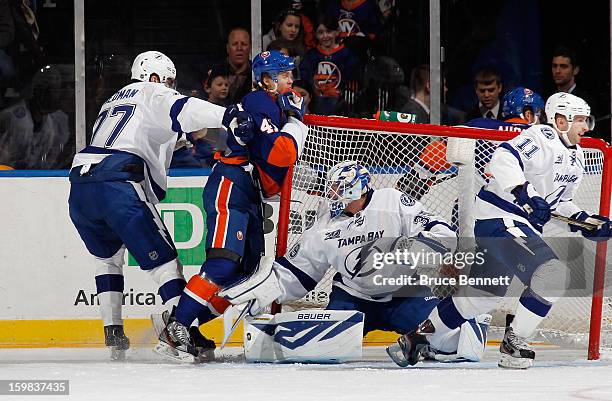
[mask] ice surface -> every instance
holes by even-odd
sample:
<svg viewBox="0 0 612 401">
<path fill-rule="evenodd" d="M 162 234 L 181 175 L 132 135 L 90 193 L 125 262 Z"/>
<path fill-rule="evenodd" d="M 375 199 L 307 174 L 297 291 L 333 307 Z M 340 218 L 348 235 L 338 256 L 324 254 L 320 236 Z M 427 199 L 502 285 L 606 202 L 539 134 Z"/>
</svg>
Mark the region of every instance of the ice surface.
<svg viewBox="0 0 612 401">
<path fill-rule="evenodd" d="M 612 360 L 585 361 L 584 351 L 567 351 L 555 348 L 539 348 L 535 367 L 526 371 L 501 370 L 496 364 L 498 352 L 494 347 L 487 349 L 484 362 L 478 363 L 444 364 L 430 363 L 420 364 L 418 368 L 401 369 L 387 359 L 381 346 L 364 348 L 364 361 L 339 365 L 299 365 L 246 364 L 242 361 L 241 348 L 228 348 L 218 353 L 222 361 L 206 365 L 180 365 L 162 361 L 149 349 L 131 349 L 126 362 L 109 362 L 107 349 L 0 349 L 0 379 L 70 379 L 70 396 L 0 396 L 0 401 L 11 399 L 21 400 L 138 400 L 147 401 L 202 400 L 278 401 L 310 400 L 366 400 L 375 401 L 398 400 L 492 400 L 612 400 Z"/>
</svg>

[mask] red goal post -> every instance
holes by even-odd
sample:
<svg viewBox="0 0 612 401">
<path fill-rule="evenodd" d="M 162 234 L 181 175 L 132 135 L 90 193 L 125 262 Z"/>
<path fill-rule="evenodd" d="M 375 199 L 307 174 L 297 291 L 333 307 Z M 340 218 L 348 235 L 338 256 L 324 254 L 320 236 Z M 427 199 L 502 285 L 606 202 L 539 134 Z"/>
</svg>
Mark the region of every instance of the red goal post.
<svg viewBox="0 0 612 401">
<path fill-rule="evenodd" d="M 276 250 L 277 257 L 284 255 L 288 246 L 294 244 L 290 240 L 290 233 L 296 231 L 291 225 L 291 215 L 300 216 L 301 203 L 292 199 L 292 192 L 297 186 L 293 173 L 294 169 L 302 169 L 306 166 L 308 171 L 324 171 L 341 158 L 352 158 L 369 157 L 390 140 L 404 142 L 404 148 L 394 148 L 392 152 L 380 156 L 377 165 L 387 158 L 397 157 L 397 153 L 410 153 L 412 149 L 410 143 L 416 140 L 430 142 L 436 139 L 453 137 L 477 140 L 481 143 L 492 143 L 509 140 L 519 133 L 514 132 L 458 127 L 454 127 L 338 117 L 329 117 L 306 115 L 303 121 L 311 128 L 303 155 L 288 175 L 281 192 Z M 600 353 L 607 243 L 602 241 L 596 245 L 588 335 L 588 359 L 599 359 Z M 601 175 L 599 189 L 598 214 L 609 217 L 612 191 L 612 147 L 602 140 L 585 137 L 581 141 L 582 148 L 598 154 L 594 159 L 593 165 L 597 175 Z M 407 165 L 412 162 L 406 159 L 395 164 Z M 375 138 L 380 138 L 381 142 L 371 145 Z M 375 147 L 369 150 L 366 146 Z M 599 186 L 594 184 L 595 189 Z"/>
</svg>

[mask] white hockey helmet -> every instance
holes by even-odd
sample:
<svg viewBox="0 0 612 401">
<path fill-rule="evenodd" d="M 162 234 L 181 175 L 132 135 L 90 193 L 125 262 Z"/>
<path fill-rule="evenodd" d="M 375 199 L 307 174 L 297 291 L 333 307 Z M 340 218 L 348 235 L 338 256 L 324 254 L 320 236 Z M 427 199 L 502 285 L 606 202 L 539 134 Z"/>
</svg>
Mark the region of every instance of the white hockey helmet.
<svg viewBox="0 0 612 401">
<path fill-rule="evenodd" d="M 160 82 L 171 88 L 176 88 L 176 70 L 174 64 L 171 59 L 162 53 L 157 51 L 148 51 L 138 55 L 134 60 L 131 70 L 132 75 L 132 79 L 145 82 L 149 81 L 152 74 L 156 74 L 159 78 Z"/>
<path fill-rule="evenodd" d="M 369 191 L 370 174 L 366 168 L 360 165 L 355 161 L 344 161 L 333 166 L 327 173 L 325 191 L 330 210 L 331 218 L 338 216 L 347 207 L 349 203 L 360 198 Z"/>
<path fill-rule="evenodd" d="M 547 100 L 545 106 L 545 112 L 548 123 L 552 125 L 555 129 L 561 133 L 563 137 L 568 133 L 574 120 L 575 116 L 587 116 L 587 126 L 589 130 L 593 129 L 595 125 L 594 119 L 591 115 L 591 109 L 587 102 L 581 98 L 571 94 L 562 92 L 558 92 L 550 96 Z M 567 130 L 563 131 L 558 128 L 556 124 L 555 117 L 558 114 L 564 115 L 569 123 L 569 127 Z M 563 138 L 566 142 L 567 144 L 567 138 Z"/>
</svg>

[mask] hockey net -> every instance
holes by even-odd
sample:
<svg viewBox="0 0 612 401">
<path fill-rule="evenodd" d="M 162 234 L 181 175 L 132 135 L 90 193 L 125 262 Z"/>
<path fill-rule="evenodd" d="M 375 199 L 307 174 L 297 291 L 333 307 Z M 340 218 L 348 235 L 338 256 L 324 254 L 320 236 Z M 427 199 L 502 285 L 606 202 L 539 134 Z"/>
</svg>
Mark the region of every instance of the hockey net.
<svg viewBox="0 0 612 401">
<path fill-rule="evenodd" d="M 498 144 L 515 136 L 518 132 L 511 132 L 333 117 L 306 116 L 305 121 L 311 128 L 303 152 L 293 170 L 292 180 L 287 180 L 282 192 L 277 241 L 277 254 L 281 255 L 300 239 L 303 232 L 314 223 L 323 194 L 326 171 L 336 163 L 346 160 L 356 160 L 371 172 L 373 188 L 394 187 L 421 201 L 428 210 L 441 216 L 456 226 L 460 237 L 473 237 L 473 199 L 487 177 L 487 166 L 493 151 Z M 573 347 L 589 347 L 589 359 L 597 359 L 601 348 L 608 349 L 612 347 L 612 302 L 605 281 L 606 259 L 606 243 L 576 242 L 577 247 L 588 247 L 574 263 L 584 267 L 584 293 L 574 291 L 556 303 L 539 329 L 540 336 L 547 341 Z M 612 148 L 600 139 L 583 138 L 581 144 L 585 153 L 585 174 L 574 202 L 584 209 L 608 216 L 610 209 L 610 180 Z M 334 273 L 333 266 L 314 291 L 301 300 L 283 306 L 283 311 L 311 308 L 325 308 L 329 299 Z M 461 138 L 472 140 L 474 148 L 473 163 L 460 167 L 446 162 L 446 144 L 449 138 Z M 515 278 L 507 295 L 494 313 L 493 326 L 504 327 L 504 314 L 513 312 L 518 298 L 524 287 Z M 568 231 L 551 223 L 545 237 L 568 236 Z M 455 288 L 440 287 L 432 289 L 438 297 L 450 296 Z M 568 249 L 554 249 L 565 253 Z"/>
</svg>

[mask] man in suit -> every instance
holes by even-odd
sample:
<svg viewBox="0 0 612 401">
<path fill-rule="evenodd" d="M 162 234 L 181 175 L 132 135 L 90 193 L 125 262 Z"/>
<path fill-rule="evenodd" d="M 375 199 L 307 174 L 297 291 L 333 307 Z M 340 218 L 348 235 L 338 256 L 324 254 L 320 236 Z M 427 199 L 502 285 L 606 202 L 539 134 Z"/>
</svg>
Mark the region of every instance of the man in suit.
<svg viewBox="0 0 612 401">
<path fill-rule="evenodd" d="M 566 92 L 584 99 L 591 106 L 591 115 L 596 117 L 607 114 L 599 109 L 595 97 L 585 89 L 583 85 L 578 86 L 576 80 L 577 75 L 581 72 L 580 63 L 577 53 L 568 47 L 560 45 L 555 48 L 552 55 L 551 66 L 552 79 L 554 85 L 550 95 L 559 92 Z M 610 142 L 610 130 L 608 124 L 599 124 L 595 131 L 587 133 L 587 135 L 604 139 Z"/>
<path fill-rule="evenodd" d="M 466 120 L 470 120 L 478 118 L 485 118 L 502 120 L 502 109 L 500 100 L 500 96 L 502 92 L 502 87 L 501 74 L 495 69 L 491 67 L 485 67 L 478 71 L 475 76 L 474 84 L 475 92 L 478 98 L 478 105 L 467 113 Z"/>
</svg>

